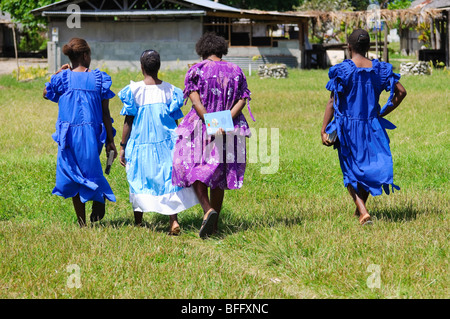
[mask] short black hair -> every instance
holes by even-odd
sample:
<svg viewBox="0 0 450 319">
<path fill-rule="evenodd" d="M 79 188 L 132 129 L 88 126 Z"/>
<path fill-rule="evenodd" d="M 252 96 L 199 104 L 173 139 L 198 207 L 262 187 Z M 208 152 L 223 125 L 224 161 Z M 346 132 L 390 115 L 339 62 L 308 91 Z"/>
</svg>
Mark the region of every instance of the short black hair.
<svg viewBox="0 0 450 319">
<path fill-rule="evenodd" d="M 207 32 L 200 38 L 196 44 L 196 53 L 204 59 L 212 55 L 215 55 L 220 58 L 228 53 L 228 44 L 226 40 L 222 37 L 217 35 L 213 32 Z"/>
<path fill-rule="evenodd" d="M 348 44 L 351 46 L 352 50 L 360 54 L 365 55 L 370 48 L 370 38 L 369 33 L 365 30 L 361 29 L 357 29 L 352 32 L 348 39 Z"/>
<path fill-rule="evenodd" d="M 140 59 L 141 65 L 147 75 L 153 75 L 157 74 L 159 70 L 161 65 L 160 56 L 158 52 L 154 50 L 145 50 L 141 55 Z"/>
</svg>

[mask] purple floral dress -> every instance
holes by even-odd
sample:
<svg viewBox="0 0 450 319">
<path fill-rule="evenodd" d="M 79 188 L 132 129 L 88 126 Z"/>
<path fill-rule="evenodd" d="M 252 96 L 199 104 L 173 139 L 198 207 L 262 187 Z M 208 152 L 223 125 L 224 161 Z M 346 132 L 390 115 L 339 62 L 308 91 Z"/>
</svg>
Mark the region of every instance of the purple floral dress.
<svg viewBox="0 0 450 319">
<path fill-rule="evenodd" d="M 244 115 L 240 113 L 234 120 L 234 132 L 229 132 L 224 136 L 214 136 L 207 135 L 205 125 L 193 107 L 178 127 L 176 131 L 179 137 L 176 143 L 174 153 L 172 179 L 173 184 L 182 187 L 189 187 L 197 180 L 202 182 L 211 188 L 232 189 L 242 188 L 246 163 L 246 138 L 251 136 L 250 130 Z M 248 88 L 245 75 L 237 65 L 224 61 L 213 61 L 205 60 L 189 68 L 186 76 L 184 94 L 186 102 L 191 92 L 197 91 L 204 106 L 208 113 L 221 111 L 230 110 L 239 99 L 247 99 L 249 113 L 254 121 L 249 104 L 251 94 Z"/>
</svg>

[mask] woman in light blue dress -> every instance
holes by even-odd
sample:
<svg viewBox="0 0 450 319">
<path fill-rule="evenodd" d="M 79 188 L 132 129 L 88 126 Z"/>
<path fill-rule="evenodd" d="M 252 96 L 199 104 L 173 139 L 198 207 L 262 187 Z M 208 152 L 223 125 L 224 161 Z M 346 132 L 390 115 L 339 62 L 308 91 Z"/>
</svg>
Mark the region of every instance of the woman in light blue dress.
<svg viewBox="0 0 450 319">
<path fill-rule="evenodd" d="M 90 218 L 91 222 L 101 220 L 105 213 L 105 199 L 115 202 L 115 197 L 103 173 L 99 156 L 105 143 L 107 154 L 113 149 L 116 158 L 117 153 L 114 143 L 114 131 L 109 109 L 109 100 L 116 95 L 110 90 L 112 82 L 109 75 L 97 69 L 90 71 L 91 52 L 89 46 L 84 39 L 74 38 L 63 47 L 63 53 L 69 57 L 72 67 L 68 65 L 63 66 L 59 72 L 51 77 L 50 82 L 45 84 L 44 98 L 58 103 L 59 109 L 55 132 L 52 137 L 58 144 L 58 149 L 56 175 L 56 185 L 52 193 L 67 198 L 71 196 L 80 226 L 86 226 L 85 213 L 85 203 L 93 200 L 92 211 Z"/>
<path fill-rule="evenodd" d="M 130 83 L 117 94 L 123 103 L 121 114 L 125 117 L 120 153 L 120 163 L 126 167 L 128 180 L 130 188 L 130 200 L 133 208 L 136 224 L 142 224 L 143 212 L 155 212 L 170 216 L 169 234 L 176 235 L 181 231 L 177 218 L 178 213 L 197 204 L 198 200 L 192 188 L 184 188 L 172 185 L 172 166 L 174 145 L 178 137 L 175 131 L 178 119 L 182 118 L 183 92 L 171 84 L 158 79 L 158 73 L 160 66 L 160 56 L 155 50 L 145 50 L 141 56 L 141 67 L 144 77 L 144 81 Z"/>
<path fill-rule="evenodd" d="M 400 104 L 406 95 L 406 91 L 399 81 L 400 75 L 393 72 L 392 65 L 388 63 L 375 60 L 370 60 L 365 57 L 370 47 L 370 37 L 366 30 L 357 29 L 349 37 L 349 48 L 352 60 L 346 60 L 330 68 L 329 75 L 330 79 L 326 87 L 331 93 L 325 112 L 321 134 L 323 144 L 327 146 L 333 145 L 327 139 L 328 133 L 337 132 L 337 140 L 334 144 L 337 149 L 345 184 L 357 207 L 355 215 L 359 217 L 359 222 L 363 225 L 372 221 L 365 205 L 369 195 L 376 196 L 382 194 L 382 190 L 389 195 L 390 189 L 400 189 L 393 182 L 393 163 L 389 143 L 389 139 L 386 129 L 395 129 L 394 125 L 384 118 Z M 381 108 L 379 104 L 379 96 L 384 91 L 389 91 L 390 95 L 385 106 Z"/>
</svg>

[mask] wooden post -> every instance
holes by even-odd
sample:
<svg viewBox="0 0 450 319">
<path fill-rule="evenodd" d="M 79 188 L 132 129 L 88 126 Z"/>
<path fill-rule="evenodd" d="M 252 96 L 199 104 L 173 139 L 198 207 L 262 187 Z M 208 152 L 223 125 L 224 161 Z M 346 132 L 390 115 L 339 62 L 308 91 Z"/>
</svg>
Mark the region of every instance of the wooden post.
<svg viewBox="0 0 450 319">
<path fill-rule="evenodd" d="M 232 31 L 231 29 L 232 27 L 231 18 L 228 18 L 228 37 L 229 47 L 231 47 L 231 35 Z"/>
<path fill-rule="evenodd" d="M 435 29 L 434 26 L 434 21 L 435 20 L 431 19 L 430 26 L 430 35 L 431 49 L 436 49 L 436 40 L 434 30 Z"/>
<path fill-rule="evenodd" d="M 302 20 L 299 24 L 298 22 L 299 34 L 298 38 L 299 42 L 300 56 L 301 61 L 300 68 L 304 69 L 305 67 L 306 69 L 306 63 L 305 59 L 306 55 L 305 48 L 305 29 L 303 21 Z"/>
<path fill-rule="evenodd" d="M 15 56 L 17 67 L 17 81 L 19 81 L 19 77 L 20 71 L 18 55 L 17 45 L 16 36 L 15 28 L 15 24 L 12 24 L 13 38 L 14 44 Z"/>
<path fill-rule="evenodd" d="M 385 62 L 389 62 L 388 44 L 388 27 L 386 22 L 383 24 L 385 25 L 384 32 L 384 39 L 383 56 L 383 61 Z"/>
<path fill-rule="evenodd" d="M 379 57 L 378 52 L 378 30 L 375 29 L 375 43 L 376 55 L 376 59 L 380 58 Z"/>
</svg>

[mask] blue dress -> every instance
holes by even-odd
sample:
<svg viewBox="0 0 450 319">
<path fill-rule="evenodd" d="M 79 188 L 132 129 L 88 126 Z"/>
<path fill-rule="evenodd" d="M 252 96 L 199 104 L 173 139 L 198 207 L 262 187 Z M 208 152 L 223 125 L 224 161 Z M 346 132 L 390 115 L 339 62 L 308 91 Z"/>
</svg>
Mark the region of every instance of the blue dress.
<svg viewBox="0 0 450 319">
<path fill-rule="evenodd" d="M 95 68 L 92 72 L 73 72 L 69 70 L 65 70 L 51 77 L 50 82 L 46 83 L 47 99 L 58 103 L 59 107 L 58 118 L 56 124 L 56 131 L 52 136 L 58 146 L 56 177 L 56 185 L 52 193 L 66 198 L 75 196 L 79 193 L 82 203 L 92 200 L 104 203 L 106 198 L 110 201 L 115 201 L 116 199 L 104 175 L 99 157 L 107 136 L 105 127 L 103 123 L 102 100 L 109 99 L 116 95 L 109 89 L 112 83 L 109 75 Z"/>
<path fill-rule="evenodd" d="M 345 186 L 352 185 L 356 191 L 362 188 L 373 196 L 381 195 L 383 190 L 389 195 L 389 185 L 396 189 L 401 189 L 393 183 L 393 162 L 389 145 L 390 141 L 386 129 L 396 129 L 395 125 L 380 116 L 392 102 L 396 82 L 400 80 L 400 75 L 393 72 L 391 64 L 372 60 L 372 68 L 358 68 L 352 60 L 346 60 L 341 63 L 330 68 L 329 73 L 329 81 L 325 87 L 334 94 L 334 117 L 327 127 L 325 132 L 330 133 L 337 129 L 338 142 L 334 145 L 338 150 L 339 158 Z M 391 92 L 386 105 L 381 109 L 379 102 L 380 95 L 384 90 Z"/>
<path fill-rule="evenodd" d="M 189 187 L 185 188 L 172 185 L 172 167 L 174 147 L 178 136 L 175 132 L 177 126 L 176 121 L 184 116 L 180 108 L 183 106 L 183 91 L 166 82 L 156 85 L 146 85 L 143 81 L 137 82 L 132 82 L 117 94 L 123 103 L 123 107 L 120 114 L 134 117 L 131 132 L 125 150 L 127 177 L 130 188 L 130 200 L 134 211 L 143 212 L 155 212 L 166 215 L 172 215 L 198 204 L 198 200 L 193 189 Z"/>
</svg>

